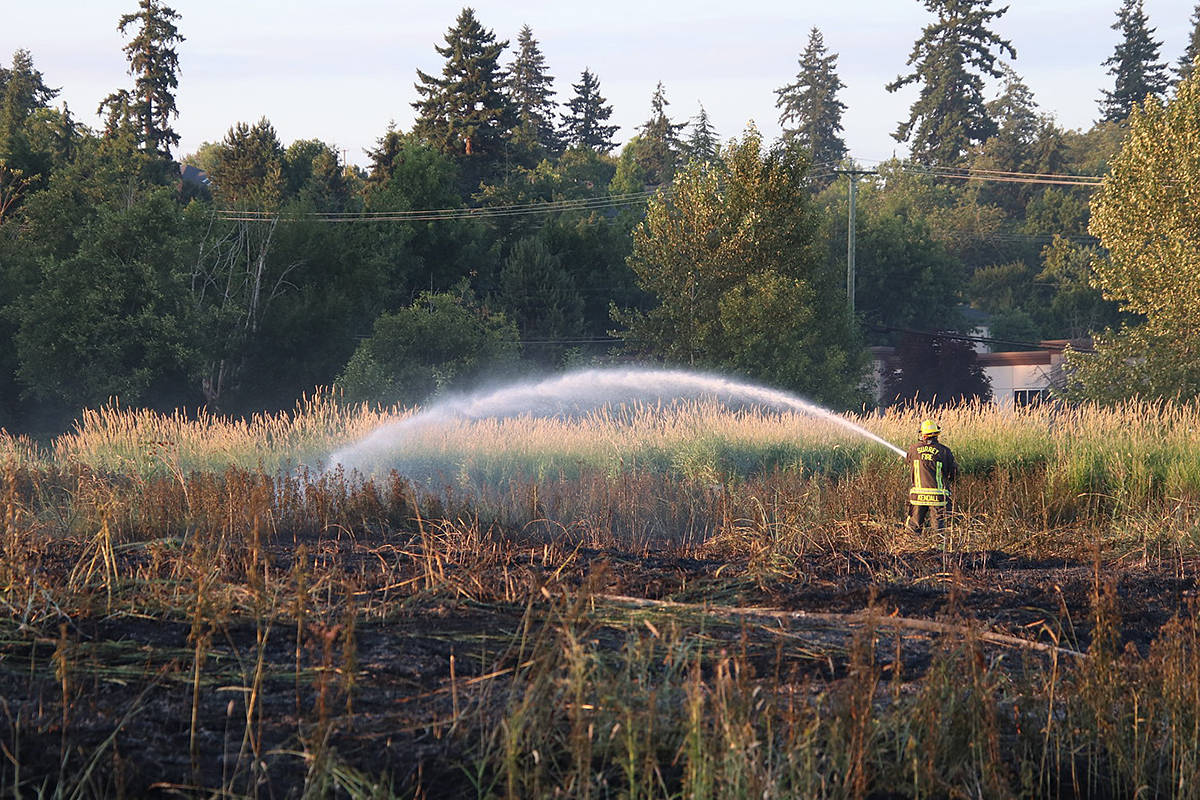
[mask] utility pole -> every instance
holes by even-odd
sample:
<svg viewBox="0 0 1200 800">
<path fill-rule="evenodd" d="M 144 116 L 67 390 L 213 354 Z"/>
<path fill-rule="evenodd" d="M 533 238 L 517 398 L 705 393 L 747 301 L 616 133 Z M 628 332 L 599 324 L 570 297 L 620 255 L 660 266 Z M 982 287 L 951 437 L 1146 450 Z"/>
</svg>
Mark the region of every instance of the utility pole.
<svg viewBox="0 0 1200 800">
<path fill-rule="evenodd" d="M 872 175 L 879 174 L 874 170 L 845 169 L 847 170 L 834 170 L 834 173 L 847 175 L 849 179 L 847 253 L 847 269 L 846 286 L 848 307 L 852 318 L 855 312 L 856 256 L 856 200 L 857 180 L 860 175 Z"/>
</svg>

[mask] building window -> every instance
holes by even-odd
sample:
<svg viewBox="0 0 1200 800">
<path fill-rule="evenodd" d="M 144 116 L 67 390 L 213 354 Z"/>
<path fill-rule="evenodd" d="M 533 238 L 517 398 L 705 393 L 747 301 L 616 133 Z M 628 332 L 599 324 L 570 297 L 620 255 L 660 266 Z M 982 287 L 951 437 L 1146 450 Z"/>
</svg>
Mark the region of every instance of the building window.
<svg viewBox="0 0 1200 800">
<path fill-rule="evenodd" d="M 1013 395 L 1014 405 L 1018 407 L 1024 407 L 1036 405 L 1051 400 L 1051 394 L 1049 389 L 1027 389 L 1023 390 L 1014 390 Z"/>
</svg>

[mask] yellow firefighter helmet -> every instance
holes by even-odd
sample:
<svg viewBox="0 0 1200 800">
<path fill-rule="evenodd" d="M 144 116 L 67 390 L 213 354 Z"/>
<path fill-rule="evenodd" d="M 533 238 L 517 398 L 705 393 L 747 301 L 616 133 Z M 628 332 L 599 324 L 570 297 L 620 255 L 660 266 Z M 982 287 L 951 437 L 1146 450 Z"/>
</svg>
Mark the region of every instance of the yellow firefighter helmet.
<svg viewBox="0 0 1200 800">
<path fill-rule="evenodd" d="M 937 436 L 940 432 L 940 427 L 933 419 L 925 419 L 920 426 L 920 434 L 922 437 Z"/>
</svg>

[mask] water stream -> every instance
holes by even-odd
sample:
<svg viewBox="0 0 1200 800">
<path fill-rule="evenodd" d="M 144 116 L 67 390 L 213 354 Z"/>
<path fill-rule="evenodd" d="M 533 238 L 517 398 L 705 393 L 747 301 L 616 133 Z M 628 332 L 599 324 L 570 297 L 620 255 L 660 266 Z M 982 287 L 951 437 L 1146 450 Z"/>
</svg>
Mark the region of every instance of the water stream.
<svg viewBox="0 0 1200 800">
<path fill-rule="evenodd" d="M 709 399 L 726 404 L 749 405 L 794 411 L 830 422 L 873 441 L 903 456 L 905 451 L 838 414 L 806 400 L 781 391 L 716 375 L 679 370 L 625 367 L 586 369 L 544 379 L 529 380 L 469 395 L 446 398 L 408 418 L 381 426 L 359 441 L 331 453 L 328 466 L 368 472 L 380 465 L 401 461 L 405 442 L 418 433 L 450 422 L 517 417 L 570 417 L 609 407 Z"/>
</svg>

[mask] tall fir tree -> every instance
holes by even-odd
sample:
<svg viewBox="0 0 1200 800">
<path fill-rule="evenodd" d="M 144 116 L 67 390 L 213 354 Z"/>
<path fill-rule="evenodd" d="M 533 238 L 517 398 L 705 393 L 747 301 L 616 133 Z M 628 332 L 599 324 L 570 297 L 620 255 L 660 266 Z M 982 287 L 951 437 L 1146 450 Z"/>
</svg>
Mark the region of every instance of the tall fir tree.
<svg viewBox="0 0 1200 800">
<path fill-rule="evenodd" d="M 1191 18 L 1191 30 L 1187 45 L 1177 64 L 1176 71 L 1176 85 L 1190 77 L 1194 70 L 1195 61 L 1200 55 L 1200 3 L 1197 3 Z"/>
<path fill-rule="evenodd" d="M 516 122 L 513 138 L 517 145 L 538 156 L 557 155 L 562 150 L 562 141 L 555 124 L 556 104 L 554 100 L 553 79 L 547 72 L 544 56 L 529 26 L 525 24 L 519 32 L 517 40 L 518 49 L 506 75 L 507 94 L 514 111 Z"/>
<path fill-rule="evenodd" d="M 615 146 L 613 137 L 620 127 L 603 124 L 611 117 L 612 108 L 601 94 L 599 80 L 590 70 L 585 68 L 582 73 L 580 82 L 572 85 L 575 94 L 567 104 L 567 112 L 562 117 L 565 143 L 569 146 L 589 149 L 602 154 L 607 153 Z"/>
<path fill-rule="evenodd" d="M 706 109 L 701 103 L 698 114 L 691 121 L 689 134 L 684 149 L 689 160 L 710 161 L 717 157 L 719 149 L 719 138 L 709 119 Z"/>
<path fill-rule="evenodd" d="M 461 10 L 454 26 L 443 36 L 447 45 L 434 48 L 445 60 L 440 79 L 417 69 L 419 81 L 415 86 L 422 99 L 412 104 L 418 113 L 412 132 L 441 152 L 465 160 L 464 175 L 469 179 L 487 177 L 503 161 L 507 138 L 513 126 L 512 110 L 504 91 L 504 82 L 498 59 L 509 42 L 496 40 L 495 34 L 480 24 L 470 7 Z"/>
<path fill-rule="evenodd" d="M 1148 28 L 1148 18 L 1144 11 L 1143 0 L 1124 0 L 1117 14 L 1117 21 L 1110 27 L 1121 33 L 1121 40 L 1117 45 L 1112 56 L 1103 63 L 1109 67 L 1108 74 L 1115 76 L 1113 91 L 1104 90 L 1099 105 L 1103 122 L 1121 122 L 1127 119 L 1134 106 L 1139 105 L 1149 96 L 1161 97 L 1166 93 L 1168 82 L 1166 65 L 1158 60 L 1161 43 L 1152 39 L 1156 29 Z"/>
<path fill-rule="evenodd" d="M 137 129 L 139 142 L 145 152 L 170 158 L 170 147 L 178 144 L 179 136 L 171 126 L 171 119 L 178 116 L 174 91 L 178 85 L 179 61 L 176 46 L 185 40 L 174 23 L 180 17 L 175 11 L 156 0 L 139 0 L 139 11 L 121 16 L 117 29 L 124 35 L 132 25 L 136 29 L 133 37 L 123 48 L 130 65 L 129 72 L 135 76 L 135 87 L 129 98 L 129 111 Z"/>
<path fill-rule="evenodd" d="M 799 70 L 795 82 L 776 90 L 780 119 L 785 141 L 797 143 L 809 150 L 814 164 L 837 164 L 845 157 L 847 150 L 840 133 L 843 129 L 841 117 L 846 107 L 836 96 L 844 86 L 836 72 L 837 53 L 827 53 L 822 34 L 818 28 L 812 27 L 806 48 L 799 58 Z"/>
<path fill-rule="evenodd" d="M 642 169 L 647 183 L 654 185 L 666 184 L 672 179 L 679 162 L 683 147 L 679 134 L 686 124 L 672 122 L 665 111 L 670 102 L 666 98 L 663 84 L 659 81 L 651 99 L 651 115 L 638 129 L 639 134 L 630 144 L 633 149 L 633 157 L 638 166 Z"/>
<path fill-rule="evenodd" d="M 907 62 L 914 71 L 900 76 L 886 87 L 890 93 L 914 83 L 920 84 L 920 94 L 911 107 L 909 119 L 899 125 L 893 136 L 899 142 L 909 141 L 913 160 L 930 165 L 944 165 L 957 163 L 974 143 L 985 140 L 995 132 L 995 123 L 988 115 L 983 96 L 984 78 L 1002 76 L 996 64 L 997 51 L 1015 59 L 1016 53 L 1010 42 L 1001 38 L 988 27 L 991 22 L 1006 13 L 1008 7 L 992 10 L 990 0 L 922 0 L 925 6 L 937 19 L 924 28 L 921 36 L 914 45 Z"/>
</svg>

